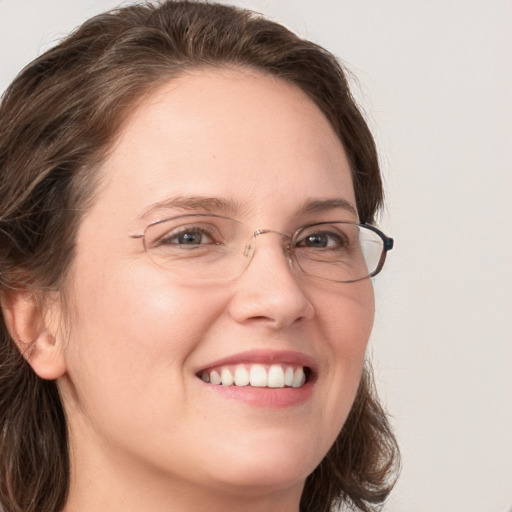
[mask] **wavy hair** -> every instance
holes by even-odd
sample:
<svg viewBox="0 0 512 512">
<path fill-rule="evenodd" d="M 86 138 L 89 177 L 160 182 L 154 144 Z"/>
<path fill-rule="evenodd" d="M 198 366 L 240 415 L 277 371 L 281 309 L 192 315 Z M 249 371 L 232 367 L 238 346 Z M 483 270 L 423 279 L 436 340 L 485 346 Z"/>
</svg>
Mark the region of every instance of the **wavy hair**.
<svg viewBox="0 0 512 512">
<path fill-rule="evenodd" d="M 97 183 L 97 169 L 105 157 L 123 121 L 149 91 L 189 70 L 206 66 L 236 66 L 255 69 L 286 81 L 302 89 L 327 117 L 343 145 L 350 161 L 360 222 L 371 222 L 382 204 L 383 190 L 374 139 L 350 92 L 345 72 L 333 55 L 312 42 L 301 39 L 286 28 L 249 11 L 211 2 L 171 1 L 133 5 L 105 13 L 88 20 L 72 34 L 28 65 L 4 93 L 0 106 L 0 293 L 29 286 L 34 290 L 61 289 L 74 252 L 74 241 L 81 216 L 93 199 Z M 65 504 L 69 486 L 70 465 L 66 421 L 56 383 L 37 378 L 11 338 L 4 322 L 0 317 L 0 508 L 7 512 L 59 512 Z M 327 512 L 342 504 L 363 512 L 372 512 L 385 500 L 395 481 L 399 461 L 397 444 L 375 392 L 370 368 L 366 365 L 350 415 L 329 453 L 306 481 L 300 505 L 302 512 Z"/>
</svg>

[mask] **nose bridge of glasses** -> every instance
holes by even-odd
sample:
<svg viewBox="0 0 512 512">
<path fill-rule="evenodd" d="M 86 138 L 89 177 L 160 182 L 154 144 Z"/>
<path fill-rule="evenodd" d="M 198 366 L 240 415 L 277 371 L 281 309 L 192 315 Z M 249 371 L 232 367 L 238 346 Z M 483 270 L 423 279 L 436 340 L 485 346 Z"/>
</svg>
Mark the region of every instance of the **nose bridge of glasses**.
<svg viewBox="0 0 512 512">
<path fill-rule="evenodd" d="M 275 230 L 265 229 L 256 229 L 252 234 L 245 247 L 244 251 L 244 255 L 248 257 L 250 262 L 251 261 L 256 249 L 256 239 L 265 234 L 274 234 L 279 236 L 281 240 L 281 248 L 286 257 L 289 264 L 291 264 L 293 259 L 293 252 L 291 244 L 291 237 L 285 234 Z"/>
</svg>

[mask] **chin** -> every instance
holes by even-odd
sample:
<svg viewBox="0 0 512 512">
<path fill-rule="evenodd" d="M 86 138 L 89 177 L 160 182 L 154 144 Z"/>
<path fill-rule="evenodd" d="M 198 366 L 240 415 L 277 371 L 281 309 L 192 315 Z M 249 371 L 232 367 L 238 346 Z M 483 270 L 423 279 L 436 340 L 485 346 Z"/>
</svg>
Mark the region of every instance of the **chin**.
<svg viewBox="0 0 512 512">
<path fill-rule="evenodd" d="M 242 489 L 248 493 L 252 488 L 256 493 L 263 488 L 269 490 L 286 488 L 298 485 L 302 486 L 306 478 L 313 471 L 323 458 L 329 447 L 312 445 L 310 437 L 309 443 L 297 436 L 282 434 L 280 435 L 265 435 L 251 436 L 243 442 L 230 445 L 229 452 L 220 457 L 224 461 L 216 466 L 215 477 L 223 480 L 224 484 Z"/>
<path fill-rule="evenodd" d="M 220 480 L 220 485 L 225 488 L 231 488 L 233 493 L 243 492 L 244 495 L 260 495 L 262 492 L 269 493 L 300 486 L 302 488 L 307 477 L 314 469 L 306 470 L 303 463 L 299 462 L 295 464 L 283 464 L 279 461 L 274 460 L 267 463 L 260 462 L 256 464 L 241 464 L 237 463 L 230 467 L 226 474 L 223 474 Z M 216 474 L 217 482 L 220 475 Z"/>
</svg>

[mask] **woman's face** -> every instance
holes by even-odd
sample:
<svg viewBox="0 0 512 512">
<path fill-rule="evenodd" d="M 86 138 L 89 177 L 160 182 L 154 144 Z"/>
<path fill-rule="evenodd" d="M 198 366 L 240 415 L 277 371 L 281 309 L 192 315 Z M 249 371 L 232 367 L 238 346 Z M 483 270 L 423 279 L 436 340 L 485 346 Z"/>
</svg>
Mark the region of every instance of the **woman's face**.
<svg viewBox="0 0 512 512">
<path fill-rule="evenodd" d="M 326 118 L 305 94 L 288 83 L 253 71 L 230 69 L 196 70 L 168 83 L 147 97 L 127 121 L 100 172 L 102 179 L 95 204 L 81 221 L 68 289 L 71 327 L 64 342 L 66 373 L 58 380 L 70 426 L 73 460 L 77 467 L 94 467 L 98 475 L 116 472 L 125 478 L 158 475 L 168 482 L 219 489 L 299 488 L 331 447 L 348 414 L 358 386 L 374 313 L 372 285 L 369 279 L 346 285 L 308 278 L 288 263 L 279 235 L 259 235 L 252 263 L 238 279 L 214 284 L 182 279 L 154 264 L 145 251 L 142 239 L 132 237 L 156 220 L 186 213 L 226 214 L 256 229 L 268 229 L 289 234 L 305 224 L 335 219 L 357 221 L 351 173 L 345 152 Z M 282 369 L 308 367 L 309 380 L 301 387 L 219 386 L 202 380 L 201 375 L 243 366 L 249 372 L 257 363 L 267 370 L 273 364 Z"/>
</svg>

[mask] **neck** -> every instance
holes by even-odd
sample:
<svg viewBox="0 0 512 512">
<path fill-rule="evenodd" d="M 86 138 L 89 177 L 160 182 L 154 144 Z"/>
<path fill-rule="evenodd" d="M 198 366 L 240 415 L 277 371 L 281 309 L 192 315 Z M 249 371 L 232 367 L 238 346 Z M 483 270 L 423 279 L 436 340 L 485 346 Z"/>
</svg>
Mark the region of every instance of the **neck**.
<svg viewBox="0 0 512 512">
<path fill-rule="evenodd" d="M 228 510 L 242 510 L 246 512 L 267 512 L 272 509 L 282 512 L 298 512 L 302 486 L 271 491 L 263 489 L 215 489 L 184 484 L 170 478 L 166 479 L 166 483 L 156 481 L 132 480 L 120 481 L 114 478 L 104 479 L 100 473 L 93 478 L 83 478 L 74 482 L 70 490 L 69 497 L 63 512 L 80 512 L 86 510 L 97 512 L 195 512 L 203 510 L 210 512 L 224 512 Z"/>
<path fill-rule="evenodd" d="M 162 471 L 136 464 L 124 457 L 113 457 L 111 452 L 108 457 L 103 457 L 93 450 L 84 450 L 87 456 L 73 452 L 70 490 L 64 512 L 81 512 L 85 510 L 97 512 L 195 512 L 207 509 L 210 512 L 224 512 L 228 510 L 242 510 L 246 512 L 267 512 L 272 509 L 281 512 L 298 512 L 304 482 L 295 482 L 286 487 L 275 488 L 270 485 L 232 485 L 222 482 L 196 482 Z"/>
</svg>

